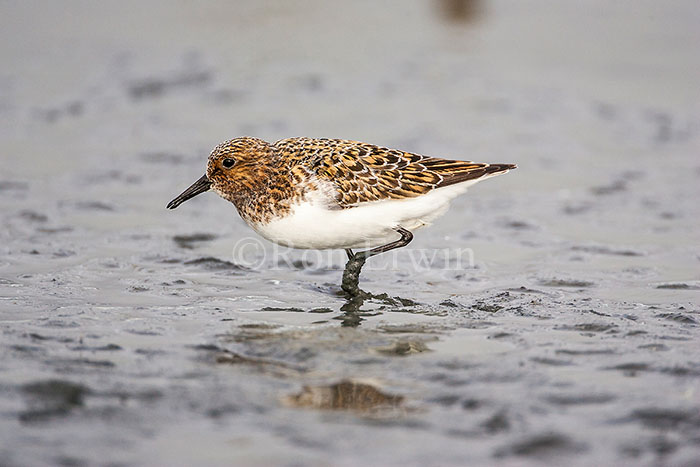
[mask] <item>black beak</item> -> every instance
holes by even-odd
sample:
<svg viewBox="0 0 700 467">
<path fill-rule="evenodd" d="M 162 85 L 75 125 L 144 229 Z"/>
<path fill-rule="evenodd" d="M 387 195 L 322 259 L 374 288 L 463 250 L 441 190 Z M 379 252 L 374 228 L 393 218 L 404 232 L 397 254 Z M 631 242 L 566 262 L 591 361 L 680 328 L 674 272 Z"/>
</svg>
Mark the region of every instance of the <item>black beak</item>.
<svg viewBox="0 0 700 467">
<path fill-rule="evenodd" d="M 184 202 L 200 194 L 210 190 L 211 186 L 211 183 L 206 174 L 205 174 L 177 197 L 168 203 L 167 209 L 174 209 Z"/>
</svg>

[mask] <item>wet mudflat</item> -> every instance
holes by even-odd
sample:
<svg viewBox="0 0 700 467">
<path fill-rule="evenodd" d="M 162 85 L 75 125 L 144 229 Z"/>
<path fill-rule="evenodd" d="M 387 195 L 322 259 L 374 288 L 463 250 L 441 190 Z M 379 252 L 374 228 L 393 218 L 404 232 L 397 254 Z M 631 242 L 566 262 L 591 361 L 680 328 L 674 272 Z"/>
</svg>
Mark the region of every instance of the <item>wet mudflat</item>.
<svg viewBox="0 0 700 467">
<path fill-rule="evenodd" d="M 652 2 L 628 4 L 640 15 L 600 2 L 597 13 L 540 2 L 522 8 L 490 1 L 461 11 L 456 2 L 406 3 L 403 11 L 371 3 L 328 6 L 324 1 L 293 8 L 284 3 L 169 7 L 156 1 L 130 11 L 119 4 L 2 5 L 0 95 L 0 465 L 427 465 L 536 465 L 548 461 L 579 465 L 696 465 L 700 454 L 700 205 L 700 92 L 696 80 L 700 62 L 689 44 L 698 44 L 698 6 L 686 1 L 666 9 Z M 372 295 L 361 303 L 345 300 L 339 288 L 345 253 L 289 251 L 262 241 L 241 222 L 232 206 L 212 194 L 198 197 L 172 213 L 164 205 L 202 173 L 208 152 L 218 141 L 245 134 L 272 140 L 297 135 L 356 139 L 437 156 L 519 164 L 518 170 L 475 186 L 431 228 L 417 231 L 411 247 L 368 260 L 360 286 Z"/>
</svg>

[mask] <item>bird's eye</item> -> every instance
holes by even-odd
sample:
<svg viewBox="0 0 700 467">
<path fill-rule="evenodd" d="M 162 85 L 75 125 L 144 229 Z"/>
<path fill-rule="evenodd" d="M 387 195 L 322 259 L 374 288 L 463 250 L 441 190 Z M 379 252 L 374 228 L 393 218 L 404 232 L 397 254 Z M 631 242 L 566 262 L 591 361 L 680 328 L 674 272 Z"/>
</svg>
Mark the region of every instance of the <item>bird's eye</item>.
<svg viewBox="0 0 700 467">
<path fill-rule="evenodd" d="M 222 162 L 222 166 L 227 169 L 233 167 L 235 163 L 235 160 L 231 158 L 225 158 Z"/>
</svg>

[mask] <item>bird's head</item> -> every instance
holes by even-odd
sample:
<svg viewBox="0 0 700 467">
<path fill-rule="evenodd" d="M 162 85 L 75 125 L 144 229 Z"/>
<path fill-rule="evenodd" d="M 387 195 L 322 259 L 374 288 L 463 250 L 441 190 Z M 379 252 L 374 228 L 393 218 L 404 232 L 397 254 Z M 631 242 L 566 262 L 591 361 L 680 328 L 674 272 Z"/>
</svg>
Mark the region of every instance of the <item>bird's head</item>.
<svg viewBox="0 0 700 467">
<path fill-rule="evenodd" d="M 237 194 L 245 189 L 253 186 L 260 182 L 259 172 L 261 167 L 268 158 L 271 152 L 270 144 L 260 139 L 251 137 L 241 137 L 223 142 L 214 148 L 209 157 L 206 173 L 167 205 L 167 209 L 174 209 L 184 202 L 202 193 L 212 190 L 227 200 L 234 202 Z"/>
</svg>

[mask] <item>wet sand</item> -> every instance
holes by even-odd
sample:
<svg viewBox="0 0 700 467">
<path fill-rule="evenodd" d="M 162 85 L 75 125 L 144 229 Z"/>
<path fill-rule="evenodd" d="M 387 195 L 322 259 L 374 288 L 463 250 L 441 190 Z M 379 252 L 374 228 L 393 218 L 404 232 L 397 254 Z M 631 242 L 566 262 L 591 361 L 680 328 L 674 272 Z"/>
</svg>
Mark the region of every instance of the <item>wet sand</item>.
<svg viewBox="0 0 700 467">
<path fill-rule="evenodd" d="M 539 465 L 546 462 L 576 465 L 696 465 L 700 454 L 700 266 L 700 107 L 699 8 L 695 2 L 588 2 L 585 8 L 556 2 L 402 2 L 401 6 L 368 2 L 309 2 L 293 6 L 286 2 L 215 2 L 171 7 L 169 3 L 5 3 L 0 8 L 0 283 L 0 465 Z M 202 174 L 209 151 L 219 142 L 243 134 L 274 140 L 292 136 L 341 137 L 447 158 L 519 164 L 517 170 L 473 187 L 432 227 L 417 231 L 410 248 L 368 260 L 360 286 L 374 296 L 360 304 L 346 301 L 339 292 L 344 252 L 289 251 L 260 240 L 239 218 L 232 206 L 210 193 L 170 212 L 164 205 Z"/>
</svg>

